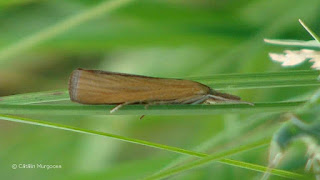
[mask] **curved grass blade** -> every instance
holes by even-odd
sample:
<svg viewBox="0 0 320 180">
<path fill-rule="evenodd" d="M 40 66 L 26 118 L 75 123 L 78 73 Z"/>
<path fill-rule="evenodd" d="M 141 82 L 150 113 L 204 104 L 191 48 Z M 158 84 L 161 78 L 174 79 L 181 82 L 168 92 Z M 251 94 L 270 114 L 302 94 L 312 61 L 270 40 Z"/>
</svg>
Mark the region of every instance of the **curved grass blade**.
<svg viewBox="0 0 320 180">
<path fill-rule="evenodd" d="M 66 125 L 49 122 L 19 117 L 6 115 L 0 115 L 0 120 L 4 120 L 8 121 L 21 123 L 34 125 L 39 126 L 46 127 L 63 130 L 80 133 L 108 137 L 118 140 L 136 144 L 142 145 L 159 149 L 166 150 L 172 152 L 199 157 L 206 157 L 200 162 L 206 162 L 216 160 L 223 163 L 230 165 L 235 165 L 239 167 L 247 168 L 253 170 L 260 171 L 260 170 L 268 167 L 261 168 L 262 166 L 257 165 L 224 158 L 225 156 L 229 156 L 238 153 L 260 147 L 268 145 L 270 142 L 271 138 L 265 139 L 230 150 L 217 154 L 209 156 L 209 155 L 204 153 L 187 150 L 180 148 L 165 145 L 146 141 L 108 133 L 92 130 L 84 129 Z M 289 176 L 293 177 L 298 176 L 302 176 L 297 174 L 281 170 L 277 170 L 275 169 L 272 174 L 284 177 L 285 176 Z"/>
<path fill-rule="evenodd" d="M 165 145 L 146 141 L 127 137 L 122 136 L 109 133 L 102 132 L 93 130 L 84 129 L 66 125 L 49 122 L 44 121 L 25 118 L 8 115 L 0 115 L 0 120 L 4 120 L 8 121 L 21 123 L 28 124 L 45 127 L 69 131 L 86 134 L 96 135 L 108 137 L 122 141 L 128 142 L 132 143 L 146 146 L 165 150 L 182 154 L 186 154 L 198 157 L 202 157 L 206 154 L 193 151 L 191 151 L 175 147 Z"/>
<path fill-rule="evenodd" d="M 318 81 L 319 72 L 314 70 L 302 70 L 300 71 L 273 72 L 261 73 L 235 74 L 228 74 L 216 75 L 204 77 L 204 76 L 200 77 L 188 78 L 187 79 L 198 81 L 211 87 L 214 89 L 221 90 L 247 89 L 268 88 L 288 87 L 307 86 L 319 86 L 320 84 L 319 79 Z"/>
<path fill-rule="evenodd" d="M 320 43 L 320 39 L 319 36 L 318 36 L 303 22 L 300 18 L 299 20 L 300 24 L 304 27 L 313 38 L 319 43 Z"/>
<path fill-rule="evenodd" d="M 252 170 L 264 173 L 269 169 L 267 167 L 255 164 L 253 164 L 241 161 L 237 161 L 230 159 L 222 159 L 218 162 L 229 164 L 229 163 L 233 163 L 234 166 L 236 166 L 250 170 Z M 288 171 L 281 170 L 277 169 L 272 169 L 271 172 L 271 174 L 286 178 L 291 179 L 305 179 L 305 176 L 300 174 Z"/>
<path fill-rule="evenodd" d="M 149 180 L 160 179 L 168 177 L 179 173 L 190 169 L 196 168 L 200 166 L 205 165 L 214 161 L 216 161 L 224 163 L 233 163 L 239 167 L 257 171 L 260 172 L 265 172 L 267 169 L 267 167 L 262 166 L 254 164 L 238 161 L 230 159 L 222 159 L 223 157 L 230 156 L 230 155 L 238 153 L 247 149 L 247 150 L 259 147 L 259 143 L 261 145 L 265 143 L 269 143 L 271 139 L 266 139 L 259 142 L 254 143 L 246 145 L 216 154 L 210 155 L 199 160 L 193 161 L 177 167 L 166 170 L 156 175 L 145 178 L 145 180 Z M 282 170 L 277 169 L 273 169 L 272 173 L 279 176 L 292 179 L 301 179 L 305 176 L 299 174 Z"/>
<path fill-rule="evenodd" d="M 111 114 L 113 115 L 179 115 L 205 115 L 227 113 L 249 113 L 286 112 L 294 110 L 305 103 L 305 101 L 293 101 L 291 102 L 260 103 L 257 103 L 253 106 L 245 104 L 227 104 L 205 105 L 159 105 L 149 106 L 148 109 L 145 109 L 144 105 L 129 105 L 125 106 L 118 111 Z M 20 105 L 0 104 L 0 114 L 25 114 L 68 115 L 110 115 L 110 110 L 115 107 L 111 105 L 83 105 L 79 104 L 61 105 L 54 104 L 46 105 L 48 104 L 34 105 Z"/>
<path fill-rule="evenodd" d="M 271 126 L 276 126 L 276 123 L 271 123 L 269 119 L 274 119 L 274 118 L 278 119 L 278 113 L 268 114 L 254 115 L 246 119 L 246 123 L 242 123 L 237 125 L 231 125 L 233 127 L 231 132 L 228 132 L 227 127 L 225 127 L 223 131 L 219 132 L 218 134 L 214 134 L 206 140 L 201 143 L 192 149 L 192 150 L 200 152 L 206 152 L 214 148 L 216 152 L 220 145 L 220 147 L 231 143 L 235 143 L 235 147 L 236 146 L 243 143 L 243 138 L 247 142 L 255 141 L 257 139 L 261 139 L 266 137 L 265 135 L 271 134 L 275 131 Z M 193 159 L 191 156 L 180 155 L 180 156 L 164 166 L 159 170 L 153 173 L 151 176 L 159 174 L 164 171 L 174 167 L 182 164 Z M 251 136 L 248 139 L 248 134 L 252 134 L 254 132 L 261 132 L 261 126 L 265 126 L 268 127 L 268 130 L 264 131 L 263 136 L 260 135 L 256 136 Z M 228 122 L 226 126 L 230 126 Z M 271 120 L 272 122 L 276 120 Z M 272 131 L 272 133 L 267 132 Z"/>
</svg>

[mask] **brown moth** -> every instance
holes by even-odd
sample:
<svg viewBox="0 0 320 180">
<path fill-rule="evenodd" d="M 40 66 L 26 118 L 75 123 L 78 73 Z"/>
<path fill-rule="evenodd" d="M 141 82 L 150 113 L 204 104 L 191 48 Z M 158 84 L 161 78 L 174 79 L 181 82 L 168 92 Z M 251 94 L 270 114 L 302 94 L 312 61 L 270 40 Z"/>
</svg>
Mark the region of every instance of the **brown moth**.
<svg viewBox="0 0 320 180">
<path fill-rule="evenodd" d="M 159 78 L 136 75 L 95 70 L 91 70 L 77 69 L 72 72 L 69 82 L 69 93 L 71 101 L 77 102 L 83 104 L 113 104 L 117 106 L 110 111 L 110 113 L 114 112 L 125 105 L 134 104 L 143 104 L 147 105 L 162 104 L 205 104 L 228 103 L 239 103 L 253 105 L 252 103 L 241 101 L 239 97 L 225 93 L 218 92 L 203 84 L 189 80 L 163 78 Z"/>
</svg>

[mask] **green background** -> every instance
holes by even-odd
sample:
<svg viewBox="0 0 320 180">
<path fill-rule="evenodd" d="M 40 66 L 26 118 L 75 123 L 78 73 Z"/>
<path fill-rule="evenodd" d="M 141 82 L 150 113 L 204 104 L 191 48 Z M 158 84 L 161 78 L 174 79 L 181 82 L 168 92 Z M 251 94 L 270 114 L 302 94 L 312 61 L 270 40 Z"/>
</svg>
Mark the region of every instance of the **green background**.
<svg viewBox="0 0 320 180">
<path fill-rule="evenodd" d="M 0 96 L 67 88 L 69 75 L 75 68 L 96 69 L 160 77 L 182 77 L 205 76 L 219 74 L 304 70 L 308 70 L 311 64 L 305 63 L 301 66 L 282 69 L 280 64 L 271 61 L 268 56 L 268 52 L 281 52 L 284 48 L 274 47 L 264 43 L 262 38 L 312 40 L 310 36 L 298 22 L 299 18 L 308 24 L 315 32 L 319 32 L 320 0 L 229 0 L 225 1 L 219 0 L 165 0 L 159 1 L 138 0 L 124 5 L 109 13 L 94 17 L 57 35 L 42 40 L 33 46 L 6 58 L 0 58 Z M 146 177 L 158 171 L 180 156 L 174 153 L 96 136 L 75 133 L 53 129 L 0 121 L 0 179 L 136 179 Z M 139 116 L 67 116 L 62 114 L 50 115 L 22 115 L 21 116 L 122 135 L 192 150 L 204 142 L 209 142 L 208 153 L 223 151 L 231 147 L 236 147 L 249 140 L 258 137 L 270 137 L 282 123 L 275 118 L 261 118 L 262 114 L 232 114 L 210 115 L 160 116 L 150 115 L 139 121 Z M 74 0 L 67 1 L 59 0 L 15 0 L 13 1 L 0 1 L 0 56 L 12 45 L 16 45 L 22 40 L 46 29 L 57 23 L 62 22 L 73 15 L 80 14 L 91 8 L 99 6 L 104 1 Z M 213 163 L 207 166 L 187 171 L 173 177 L 173 179 L 252 179 L 261 177 L 262 173 L 234 167 L 219 163 Z M 248 89 L 223 91 L 237 95 L 250 102 L 277 102 L 301 97 L 305 93 L 312 92 L 316 87 L 290 87 L 286 88 Z M 306 161 L 302 146 L 298 143 L 285 159 L 279 168 L 302 173 Z M 237 160 L 268 166 L 268 148 L 266 146 L 230 157 Z M 12 169 L 11 164 L 62 164 L 62 169 Z M 256 118 L 263 124 L 241 132 L 238 127 L 254 122 Z M 277 176 L 270 179 L 282 179 Z"/>
</svg>

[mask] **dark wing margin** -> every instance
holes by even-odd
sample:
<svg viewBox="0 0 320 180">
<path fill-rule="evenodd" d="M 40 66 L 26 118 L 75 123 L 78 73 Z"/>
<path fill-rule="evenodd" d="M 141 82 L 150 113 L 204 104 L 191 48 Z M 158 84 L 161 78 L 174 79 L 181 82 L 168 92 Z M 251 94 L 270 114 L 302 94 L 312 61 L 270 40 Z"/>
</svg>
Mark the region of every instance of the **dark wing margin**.
<svg viewBox="0 0 320 180">
<path fill-rule="evenodd" d="M 78 82 L 80 74 L 79 70 L 77 69 L 78 70 L 74 70 L 71 75 L 69 81 L 69 94 L 71 101 L 77 101 L 77 90 Z"/>
<path fill-rule="evenodd" d="M 85 71 L 97 74 L 102 74 L 115 75 L 119 75 L 129 77 L 139 77 L 143 78 L 156 79 L 172 79 L 170 78 L 163 78 L 153 77 L 141 75 L 136 75 L 124 73 L 113 72 L 109 71 L 95 70 L 90 70 L 79 68 L 74 71 L 80 70 L 78 71 Z"/>
</svg>

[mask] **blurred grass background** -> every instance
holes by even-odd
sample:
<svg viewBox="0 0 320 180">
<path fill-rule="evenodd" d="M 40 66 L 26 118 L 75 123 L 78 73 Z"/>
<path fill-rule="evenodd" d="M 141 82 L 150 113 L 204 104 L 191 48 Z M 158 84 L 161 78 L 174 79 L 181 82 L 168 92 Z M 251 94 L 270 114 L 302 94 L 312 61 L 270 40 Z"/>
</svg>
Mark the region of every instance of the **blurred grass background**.
<svg viewBox="0 0 320 180">
<path fill-rule="evenodd" d="M 316 0 L 301 1 L 297 0 L 230 0 L 226 1 L 216 0 L 192 0 L 154 1 L 141 0 L 131 2 L 103 15 L 95 17 L 36 45 L 12 56 L 0 60 L 0 96 L 66 88 L 70 72 L 76 68 L 97 69 L 161 77 L 187 77 L 218 74 L 280 71 L 309 69 L 309 63 L 298 67 L 283 69 L 277 64 L 270 61 L 267 53 L 271 51 L 280 52 L 284 48 L 265 45 L 262 38 L 291 39 L 312 39 L 300 25 L 298 19 L 302 19 L 317 33 L 320 29 L 318 25 L 320 2 Z M 135 179 L 147 176 L 160 170 L 178 156 L 177 154 L 94 136 L 78 134 L 51 129 L 0 121 L 0 179 Z M 138 116 L 65 116 L 58 114 L 54 116 L 35 115 L 21 116 L 39 119 L 128 136 L 187 149 L 191 149 L 207 141 L 223 136 L 221 142 L 213 142 L 214 146 L 207 152 L 215 152 L 226 147 L 232 147 L 240 144 L 253 136 L 269 136 L 280 123 L 276 118 L 265 118 L 263 122 L 271 122 L 247 132 L 237 131 L 238 127 L 243 126 L 258 115 L 235 114 L 191 116 L 147 116 L 141 121 Z M 72 16 L 97 6 L 105 1 L 73 0 L 68 1 L 56 0 L 15 0 L 13 1 L 0 1 L 0 53 L 23 39 L 41 31 Z M 251 179 L 259 177 L 261 173 L 215 163 L 208 166 L 183 173 L 172 179 L 239 179 Z M 291 87 L 289 88 L 257 89 L 228 91 L 252 102 L 264 102 L 283 101 L 303 96 L 314 91 L 316 87 Z M 267 166 L 268 148 L 264 147 L 237 155 L 231 158 Z M 302 172 L 305 160 L 302 152 L 293 151 L 280 168 L 298 172 Z M 11 170 L 12 163 L 37 164 L 61 164 L 64 168 L 51 170 L 35 169 L 23 169 Z M 271 179 L 281 179 L 276 176 Z"/>
</svg>

